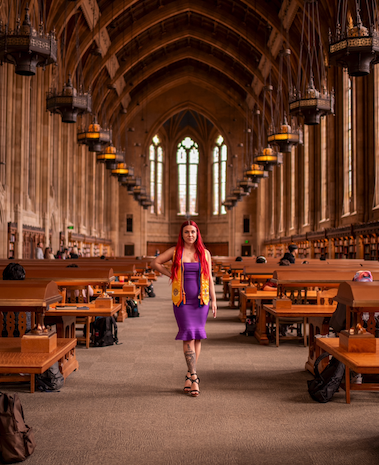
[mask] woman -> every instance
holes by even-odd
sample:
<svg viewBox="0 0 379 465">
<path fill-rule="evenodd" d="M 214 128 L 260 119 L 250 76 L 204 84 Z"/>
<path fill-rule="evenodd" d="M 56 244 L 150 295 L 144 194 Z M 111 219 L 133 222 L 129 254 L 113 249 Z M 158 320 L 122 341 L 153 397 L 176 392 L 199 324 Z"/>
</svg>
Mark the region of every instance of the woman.
<svg viewBox="0 0 379 465">
<path fill-rule="evenodd" d="M 51 251 L 50 247 L 46 247 L 44 253 L 44 259 L 48 259 L 55 258 L 53 254 L 53 257 L 51 257 Z"/>
<path fill-rule="evenodd" d="M 188 370 L 185 380 L 184 391 L 194 397 L 199 395 L 199 384 L 200 380 L 197 375 L 196 366 L 201 350 L 201 340 L 206 338 L 205 325 L 209 309 L 209 296 L 213 315 L 216 319 L 217 309 L 215 291 L 212 277 L 211 254 L 205 249 L 198 226 L 194 221 L 188 220 L 182 224 L 177 244 L 160 255 L 151 263 L 152 268 L 169 277 L 172 283 L 172 295 L 174 312 L 179 331 L 175 339 L 183 341 L 183 350 Z M 171 273 L 162 265 L 171 259 L 173 263 Z"/>
</svg>

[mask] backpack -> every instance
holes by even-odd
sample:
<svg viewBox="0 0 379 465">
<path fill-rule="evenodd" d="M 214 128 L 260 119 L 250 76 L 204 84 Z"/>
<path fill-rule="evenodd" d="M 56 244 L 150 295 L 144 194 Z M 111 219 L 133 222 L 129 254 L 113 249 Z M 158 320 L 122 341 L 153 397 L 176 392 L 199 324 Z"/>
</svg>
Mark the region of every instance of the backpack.
<svg viewBox="0 0 379 465">
<path fill-rule="evenodd" d="M 117 324 L 115 318 L 112 316 L 108 317 L 96 317 L 95 322 L 91 323 L 92 329 L 92 341 L 95 347 L 99 347 L 112 345 L 118 343 L 117 330 Z"/>
<path fill-rule="evenodd" d="M 138 307 L 137 302 L 131 299 L 128 299 L 126 303 L 127 309 L 128 317 L 132 318 L 135 317 L 139 317 Z"/>
<path fill-rule="evenodd" d="M 36 386 L 38 390 L 43 391 L 54 391 L 54 390 L 58 391 L 64 384 L 64 378 L 59 369 L 59 362 L 56 362 L 47 370 L 43 373 L 35 376 Z"/>
<path fill-rule="evenodd" d="M 33 430 L 25 424 L 23 410 L 18 394 L 11 395 L 0 392 L 0 452 L 1 458 L 4 463 L 13 463 L 22 461 L 32 454 L 36 446 L 34 436 Z"/>
<path fill-rule="evenodd" d="M 319 363 L 325 358 L 330 356 L 328 353 L 323 353 L 316 359 L 314 366 L 315 376 L 314 380 L 308 381 L 308 391 L 311 397 L 316 401 L 322 403 L 326 403 L 331 400 L 334 394 L 338 390 L 344 375 L 345 369 L 345 365 L 332 356 L 332 358 L 327 366 L 320 375 L 318 368 Z"/>
<path fill-rule="evenodd" d="M 252 336 L 254 336 L 256 329 L 256 317 L 254 316 L 250 317 L 247 317 L 245 322 L 246 326 L 245 331 L 242 332 L 241 335 Z"/>
<path fill-rule="evenodd" d="M 147 293 L 148 297 L 154 297 L 156 296 L 153 289 L 153 285 L 152 282 L 149 286 L 145 287 L 145 292 Z"/>
</svg>

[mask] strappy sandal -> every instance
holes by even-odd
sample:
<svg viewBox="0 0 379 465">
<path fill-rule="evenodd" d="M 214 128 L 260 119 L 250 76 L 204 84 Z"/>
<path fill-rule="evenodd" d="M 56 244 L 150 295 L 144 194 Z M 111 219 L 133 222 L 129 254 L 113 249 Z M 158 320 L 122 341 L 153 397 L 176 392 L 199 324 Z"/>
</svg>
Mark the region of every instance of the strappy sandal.
<svg viewBox="0 0 379 465">
<path fill-rule="evenodd" d="M 185 386 L 183 389 L 184 392 L 189 394 L 191 389 L 191 386 Z M 189 380 L 189 382 L 190 380 L 192 385 L 192 380 L 190 376 L 189 378 L 186 374 L 185 381 L 186 383 L 188 379 Z"/>
<path fill-rule="evenodd" d="M 190 394 L 192 397 L 196 397 L 199 396 L 200 392 L 199 389 L 196 389 L 192 390 L 191 388 L 190 393 Z M 200 382 L 200 378 L 198 378 L 196 373 L 191 373 L 191 377 L 192 376 L 196 375 L 196 379 L 193 379 L 191 378 L 192 383 L 196 383 L 198 386 Z"/>
</svg>

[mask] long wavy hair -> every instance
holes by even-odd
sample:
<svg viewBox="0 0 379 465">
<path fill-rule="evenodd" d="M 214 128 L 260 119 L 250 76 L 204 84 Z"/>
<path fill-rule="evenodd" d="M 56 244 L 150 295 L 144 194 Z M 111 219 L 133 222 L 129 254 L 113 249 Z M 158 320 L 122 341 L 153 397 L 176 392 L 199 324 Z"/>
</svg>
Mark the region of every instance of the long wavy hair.
<svg viewBox="0 0 379 465">
<path fill-rule="evenodd" d="M 194 245 L 196 250 L 196 256 L 200 263 L 202 272 L 207 276 L 210 276 L 210 272 L 208 262 L 206 258 L 205 247 L 203 243 L 200 231 L 196 223 L 191 220 L 186 220 L 181 226 L 177 243 L 175 250 L 175 256 L 171 270 L 171 282 L 177 277 L 178 271 L 181 265 L 181 261 L 184 245 L 183 233 L 183 229 L 187 226 L 194 226 L 197 231 L 197 238 Z"/>
</svg>

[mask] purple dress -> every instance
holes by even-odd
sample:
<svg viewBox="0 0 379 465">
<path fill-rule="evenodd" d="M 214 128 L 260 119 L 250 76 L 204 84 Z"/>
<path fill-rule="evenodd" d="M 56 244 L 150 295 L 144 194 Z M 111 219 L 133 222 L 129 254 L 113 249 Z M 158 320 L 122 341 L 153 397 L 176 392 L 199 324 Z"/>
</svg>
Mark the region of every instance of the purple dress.
<svg viewBox="0 0 379 465">
<path fill-rule="evenodd" d="M 200 266 L 198 262 L 184 263 L 184 274 L 183 278 L 184 282 L 184 289 L 186 296 L 186 303 L 178 307 L 173 305 L 174 312 L 179 331 L 176 337 L 176 340 L 181 340 L 206 339 L 205 325 L 207 318 L 210 304 L 199 307 L 199 274 Z"/>
</svg>

